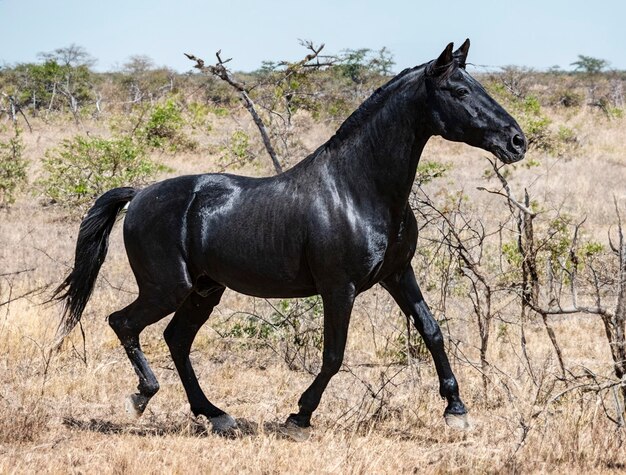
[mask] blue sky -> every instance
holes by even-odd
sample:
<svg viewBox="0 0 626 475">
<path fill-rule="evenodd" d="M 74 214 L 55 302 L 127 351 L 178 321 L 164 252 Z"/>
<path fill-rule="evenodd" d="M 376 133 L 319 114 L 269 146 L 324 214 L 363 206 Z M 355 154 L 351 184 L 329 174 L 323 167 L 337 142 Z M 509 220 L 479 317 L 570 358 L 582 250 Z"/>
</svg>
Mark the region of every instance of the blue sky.
<svg viewBox="0 0 626 475">
<path fill-rule="evenodd" d="M 303 2 L 283 0 L 229 0 L 211 1 L 189 0 L 0 0 L 0 20 L 2 35 L 0 43 L 0 64 L 35 61 L 38 53 L 75 43 L 84 47 L 97 61 L 96 70 L 112 70 L 124 63 L 130 55 L 147 54 L 159 65 L 165 65 L 181 71 L 190 69 L 191 64 L 182 54 L 189 51 L 212 62 L 216 50 L 222 49 L 224 57 L 233 57 L 232 69 L 251 70 L 258 68 L 263 60 L 299 59 L 306 53 L 298 43 L 299 38 L 326 43 L 326 53 L 335 53 L 347 48 L 390 48 L 396 62 L 395 71 L 433 59 L 450 40 L 459 45 L 467 36 L 472 42 L 469 61 L 478 65 L 494 67 L 512 64 L 543 69 L 557 64 L 565 70 L 581 54 L 607 59 L 615 69 L 626 69 L 626 0 L 554 0 L 483 1 L 431 0 L 427 2 L 403 0 L 319 0 Z"/>
</svg>

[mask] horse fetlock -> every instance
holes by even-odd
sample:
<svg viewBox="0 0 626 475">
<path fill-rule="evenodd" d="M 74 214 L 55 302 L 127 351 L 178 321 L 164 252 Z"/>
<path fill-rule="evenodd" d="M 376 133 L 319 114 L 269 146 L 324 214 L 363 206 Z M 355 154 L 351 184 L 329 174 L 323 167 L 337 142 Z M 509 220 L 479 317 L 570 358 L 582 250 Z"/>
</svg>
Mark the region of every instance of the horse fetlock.
<svg viewBox="0 0 626 475">
<path fill-rule="evenodd" d="M 160 387 L 159 383 L 156 380 L 149 382 L 141 380 L 137 388 L 139 391 L 140 395 L 148 400 L 152 398 L 159 391 Z"/>
<path fill-rule="evenodd" d="M 449 400 L 450 402 L 459 400 L 459 389 L 458 384 L 455 378 L 449 378 L 441 380 L 440 385 L 440 390 L 439 390 L 441 397 Z"/>
</svg>

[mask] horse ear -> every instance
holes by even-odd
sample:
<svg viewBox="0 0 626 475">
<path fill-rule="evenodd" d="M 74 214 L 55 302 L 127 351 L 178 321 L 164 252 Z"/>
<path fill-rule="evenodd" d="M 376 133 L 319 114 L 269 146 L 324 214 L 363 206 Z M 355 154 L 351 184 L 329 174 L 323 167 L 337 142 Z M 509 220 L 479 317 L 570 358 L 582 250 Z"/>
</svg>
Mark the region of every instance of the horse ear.
<svg viewBox="0 0 626 475">
<path fill-rule="evenodd" d="M 463 44 L 453 53 L 454 58 L 458 60 L 459 67 L 465 68 L 466 62 L 467 57 L 470 46 L 470 41 L 468 37 Z"/>
<path fill-rule="evenodd" d="M 451 41 L 437 59 L 432 63 L 428 69 L 428 73 L 431 75 L 436 76 L 443 74 L 449 67 L 453 60 L 453 44 Z"/>
<path fill-rule="evenodd" d="M 451 41 L 446 47 L 439 57 L 438 57 L 433 66 L 436 68 L 440 68 L 448 65 L 452 62 L 453 58 L 453 44 Z"/>
</svg>

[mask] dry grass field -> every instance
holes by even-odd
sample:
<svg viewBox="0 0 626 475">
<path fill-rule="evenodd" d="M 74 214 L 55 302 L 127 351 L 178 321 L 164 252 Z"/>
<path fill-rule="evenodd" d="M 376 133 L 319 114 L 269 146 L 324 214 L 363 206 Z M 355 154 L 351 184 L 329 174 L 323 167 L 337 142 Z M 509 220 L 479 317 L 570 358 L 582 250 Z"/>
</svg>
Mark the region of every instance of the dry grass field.
<svg viewBox="0 0 626 475">
<path fill-rule="evenodd" d="M 519 302 L 508 302 L 494 326 L 488 357 L 491 367 L 486 392 L 478 360 L 478 338 L 469 299 L 463 291 L 449 297 L 445 309 L 448 350 L 470 413 L 471 430 L 461 432 L 445 426 L 434 366 L 422 353 L 402 359 L 405 319 L 383 288 L 375 288 L 358 298 L 353 316 L 344 369 L 332 380 L 313 419 L 309 440 L 296 442 L 277 433 L 272 427 L 296 408 L 298 398 L 314 377 L 308 371 L 285 364 L 285 341 L 228 335 L 236 311 L 269 316 L 275 303 L 227 292 L 211 319 L 199 333 L 192 351 L 192 362 L 208 397 L 235 417 L 249 421 L 257 429 L 232 440 L 211 434 L 206 422 L 193 419 L 162 334 L 169 318 L 147 329 L 142 336 L 144 349 L 162 386 L 141 419 L 133 419 L 124 412 L 124 398 L 135 390 L 136 376 L 105 317 L 134 299 L 135 284 L 124 253 L 119 223 L 112 234 L 109 253 L 83 321 L 84 338 L 78 327 L 59 352 L 48 352 L 61 314 L 59 305 L 44 302 L 72 264 L 78 221 L 56 206 L 46 206 L 29 190 L 24 190 L 10 209 L 0 211 L 0 386 L 0 473 L 320 473 L 565 472 L 595 473 L 626 470 L 626 433 L 607 418 L 617 416 L 614 392 L 577 392 L 573 380 L 563 381 L 542 321 L 533 317 L 526 325 L 526 345 L 533 378 L 520 351 Z M 526 186 L 534 197 L 579 218 L 586 216 L 585 233 L 607 245 L 607 232 L 615 222 L 613 195 L 626 218 L 626 119 L 608 119 L 600 112 L 581 107 L 575 111 L 549 111 L 555 124 L 565 124 L 577 134 L 579 146 L 575 151 L 557 158 L 532 150 L 526 159 L 540 162 L 536 167 L 515 166 L 507 177 L 518 195 Z M 476 188 L 497 185 L 483 178 L 488 166 L 483 151 L 433 138 L 422 157 L 452 166 L 446 175 L 425 185 L 428 194 L 463 190 L 475 211 L 496 222 L 507 207 L 493 196 Z M 573 375 L 588 371 L 601 380 L 612 377 L 612 363 L 602 323 L 597 316 L 577 314 L 550 319 L 562 349 L 565 365 Z M 239 126 L 256 138 L 253 127 L 243 115 L 235 122 L 231 117 L 216 118 L 212 130 L 196 151 L 157 157 L 171 168 L 164 176 L 220 170 L 221 164 L 208 145 Z M 36 182 L 45 150 L 79 131 L 71 122 L 51 125 L 35 121 L 32 133 L 24 132 L 30 183 Z M 299 132 L 304 148 L 310 150 L 329 137 L 334 130 L 301 117 Z M 233 172 L 256 175 L 271 174 L 269 160 L 264 156 Z M 440 319 L 442 310 L 438 305 L 440 289 L 429 287 L 426 295 Z M 316 350 L 307 354 L 307 367 L 315 368 L 321 358 Z M 84 128 L 97 134 L 102 124 L 85 122 Z M 426 277 L 430 269 L 419 268 L 417 274 Z"/>
</svg>

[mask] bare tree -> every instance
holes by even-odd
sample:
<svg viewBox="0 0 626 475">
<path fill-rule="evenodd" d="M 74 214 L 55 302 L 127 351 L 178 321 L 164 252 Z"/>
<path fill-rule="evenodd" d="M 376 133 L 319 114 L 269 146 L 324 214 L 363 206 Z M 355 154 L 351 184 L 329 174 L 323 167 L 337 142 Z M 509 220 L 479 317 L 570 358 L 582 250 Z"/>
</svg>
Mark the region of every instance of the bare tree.
<svg viewBox="0 0 626 475">
<path fill-rule="evenodd" d="M 608 235 L 614 262 L 613 267 L 605 261 L 599 262 L 591 252 L 583 267 L 580 261 L 581 250 L 580 235 L 585 219 L 571 225 L 571 237 L 567 251 L 560 255 L 551 256 L 547 259 L 545 281 L 542 286 L 539 268 L 539 251 L 546 248 L 557 232 L 551 230 L 541 239 L 537 238 L 534 227 L 534 220 L 539 215 L 530 208 L 530 198 L 526 190 L 523 204 L 514 197 L 508 183 L 494 162 L 490 162 L 503 187 L 501 191 L 485 190 L 505 197 L 511 205 L 511 211 L 516 210 L 519 234 L 518 248 L 522 258 L 522 283 L 520 291 L 522 306 L 522 323 L 526 315 L 526 310 L 530 309 L 540 315 L 557 356 L 563 379 L 567 373 L 562 352 L 548 318 L 556 315 L 590 314 L 599 316 L 602 320 L 613 363 L 613 371 L 617 379 L 609 384 L 600 384 L 594 380 L 593 384 L 597 391 L 613 388 L 621 388 L 622 402 L 617 408 L 617 423 L 623 426 L 626 403 L 626 243 L 620 210 L 616 198 L 614 202 L 617 223 L 616 228 L 617 240 Z M 579 296 L 586 292 L 585 299 Z M 585 275 L 581 275 L 581 269 L 585 270 Z M 613 299 L 612 304 L 606 301 Z"/>
<path fill-rule="evenodd" d="M 534 380 L 533 373 L 526 350 L 525 323 L 528 317 L 528 310 L 533 309 L 533 303 L 538 301 L 540 292 L 540 285 L 538 263 L 538 252 L 543 246 L 536 242 L 534 227 L 534 223 L 537 213 L 531 209 L 529 192 L 524 189 L 524 202 L 522 203 L 515 198 L 509 184 L 495 161 L 487 158 L 495 175 L 502 185 L 502 190 L 491 190 L 484 188 L 478 189 L 504 197 L 508 201 L 510 214 L 517 222 L 518 235 L 517 240 L 519 252 L 522 258 L 520 268 L 522 279 L 520 288 L 521 298 L 521 313 L 520 317 L 521 337 L 521 347 L 527 362 L 529 371 Z M 546 313 L 538 312 L 541 317 L 545 328 L 555 351 L 563 378 L 565 375 L 565 367 L 561 349 L 554 332 L 550 324 Z M 552 239 L 554 235 L 549 235 L 546 240 Z"/>
<path fill-rule="evenodd" d="M 247 87 L 244 83 L 235 78 L 231 71 L 225 65 L 233 59 L 231 58 L 224 60 L 221 57 L 221 50 L 216 53 L 217 61 L 216 65 L 206 66 L 204 60 L 193 55 L 189 54 L 185 54 L 189 59 L 196 62 L 194 67 L 205 73 L 216 76 L 227 83 L 238 92 L 260 133 L 265 148 L 272 162 L 276 173 L 281 173 L 283 169 L 269 134 L 265 123 L 258 111 L 255 104 L 250 95 L 251 88 Z M 311 52 L 301 61 L 294 63 L 281 62 L 279 65 L 284 66 L 283 74 L 286 79 L 304 68 L 311 67 L 317 68 L 322 67 L 326 63 L 320 63 L 318 57 L 324 47 L 324 43 L 318 47 L 314 46 L 312 42 L 305 42 L 304 44 Z M 284 95 L 288 117 L 291 113 L 291 101 L 293 96 L 288 93 Z"/>
</svg>

